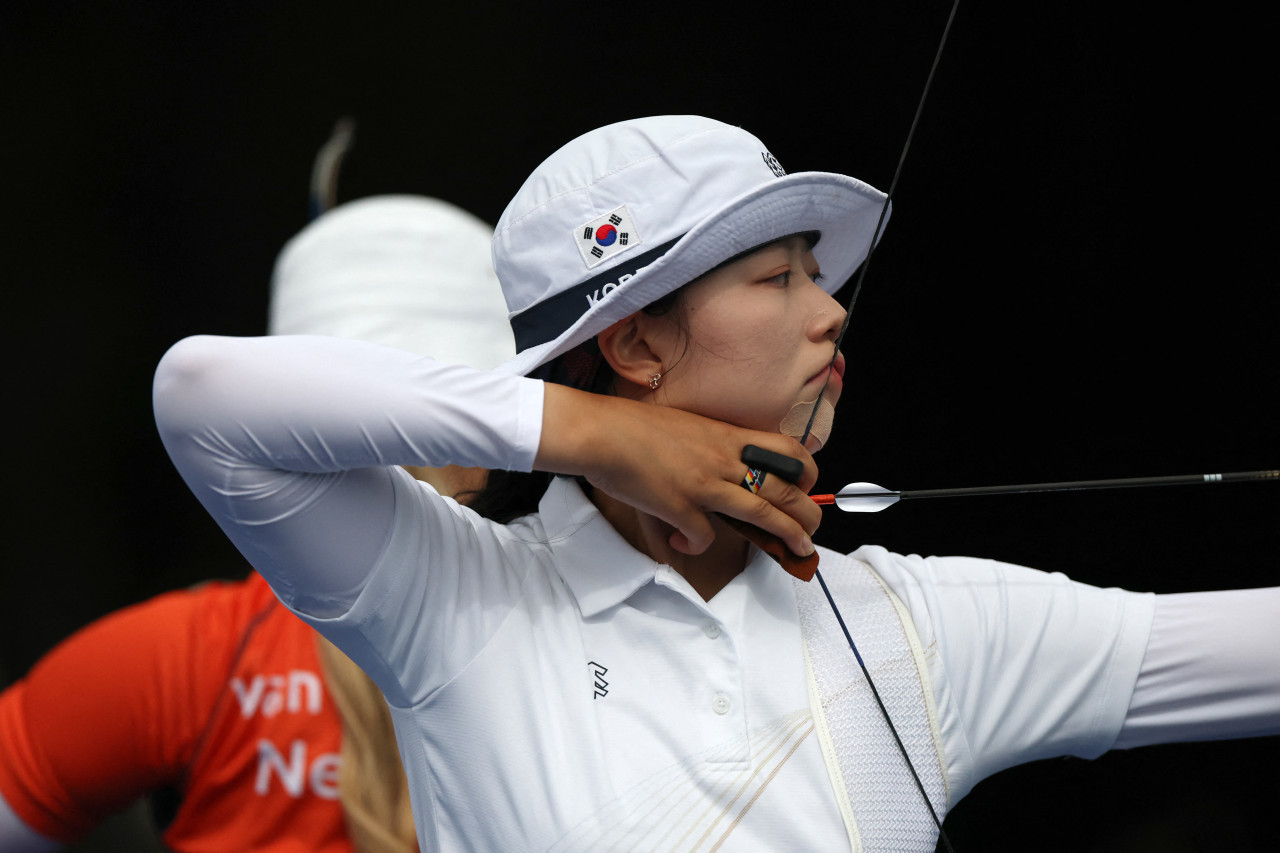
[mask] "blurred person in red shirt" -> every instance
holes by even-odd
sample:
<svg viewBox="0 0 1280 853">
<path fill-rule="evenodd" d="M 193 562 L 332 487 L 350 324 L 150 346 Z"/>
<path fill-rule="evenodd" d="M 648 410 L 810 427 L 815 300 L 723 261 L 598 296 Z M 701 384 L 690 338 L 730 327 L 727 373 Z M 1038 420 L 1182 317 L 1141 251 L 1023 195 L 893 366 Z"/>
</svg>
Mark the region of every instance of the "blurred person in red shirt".
<svg viewBox="0 0 1280 853">
<path fill-rule="evenodd" d="M 407 787 L 385 701 L 371 681 L 343 654 L 284 608 L 258 573 L 247 578 L 170 592 L 104 617 L 65 640 L 0 696 L 0 849 L 10 853 L 52 850 L 74 842 L 107 818 L 145 795 L 165 790 L 176 795 L 176 810 L 161 835 L 171 851 L 291 851 L 311 853 L 408 853 L 417 849 Z M 321 215 L 285 245 L 272 280 L 269 331 L 273 334 L 318 334 L 370 341 L 488 370 L 515 353 L 505 305 L 488 256 L 493 228 L 447 202 L 416 196 L 379 196 L 343 204 Z M 483 470 L 453 467 L 412 469 L 413 474 L 447 496 L 482 486 Z"/>
</svg>

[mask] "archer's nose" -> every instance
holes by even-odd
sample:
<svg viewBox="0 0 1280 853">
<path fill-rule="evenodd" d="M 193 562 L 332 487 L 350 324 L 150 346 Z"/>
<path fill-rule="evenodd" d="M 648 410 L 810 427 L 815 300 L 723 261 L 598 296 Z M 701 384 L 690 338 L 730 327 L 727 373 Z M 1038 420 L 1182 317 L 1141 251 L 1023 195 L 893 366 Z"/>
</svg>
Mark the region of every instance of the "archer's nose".
<svg viewBox="0 0 1280 853">
<path fill-rule="evenodd" d="M 834 298 L 816 286 L 821 295 L 817 310 L 810 320 L 806 332 L 809 338 L 815 341 L 826 340 L 835 341 L 844 323 L 846 311 Z"/>
</svg>

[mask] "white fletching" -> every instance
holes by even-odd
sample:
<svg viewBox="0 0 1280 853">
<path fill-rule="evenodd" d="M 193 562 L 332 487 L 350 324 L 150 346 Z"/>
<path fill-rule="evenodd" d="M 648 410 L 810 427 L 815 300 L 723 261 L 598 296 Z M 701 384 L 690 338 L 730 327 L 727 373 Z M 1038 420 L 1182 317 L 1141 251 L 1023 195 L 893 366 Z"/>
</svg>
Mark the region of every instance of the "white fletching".
<svg viewBox="0 0 1280 853">
<path fill-rule="evenodd" d="M 872 483 L 859 482 L 846 485 L 840 492 L 836 498 L 836 505 L 842 510 L 848 512 L 878 512 L 899 501 L 898 495 L 883 487 Z"/>
</svg>

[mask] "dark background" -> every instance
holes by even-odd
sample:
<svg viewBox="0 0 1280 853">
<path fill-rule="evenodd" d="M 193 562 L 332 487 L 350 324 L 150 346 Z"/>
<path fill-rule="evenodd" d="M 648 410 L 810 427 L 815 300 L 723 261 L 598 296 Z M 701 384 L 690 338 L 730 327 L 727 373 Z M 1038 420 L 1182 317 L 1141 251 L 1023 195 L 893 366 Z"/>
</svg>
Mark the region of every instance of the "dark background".
<svg viewBox="0 0 1280 853">
<path fill-rule="evenodd" d="M 284 242 L 305 224 L 311 158 L 342 115 L 357 120 L 356 143 L 343 168 L 339 201 L 388 191 L 438 195 L 494 222 L 525 176 L 562 142 L 603 123 L 647 114 L 693 112 L 741 125 L 762 138 L 787 169 L 843 171 L 887 189 L 949 8 L 933 0 L 747 6 L 308 3 L 285 1 L 210 5 L 6 3 L 0 17 L 4 229 L 6 485 L 0 681 L 17 678 L 54 642 L 97 616 L 166 589 L 248 571 L 169 466 L 150 419 L 150 373 L 167 346 L 189 333 L 262 334 L 271 264 Z M 858 480 L 915 488 L 1245 470 L 1279 466 L 1271 401 L 1277 391 L 1274 235 L 1273 26 L 1221 6 L 1175 17 L 1151 4 L 1042 4 L 1019 0 L 962 7 L 898 190 L 894 219 L 874 260 L 844 348 L 851 364 L 832 446 L 820 456 L 823 488 Z M 871 516 L 830 513 L 818 540 L 847 549 L 868 541 L 907 553 L 985 555 L 1062 572 L 1091 583 L 1165 592 L 1275 585 L 1280 485 L 1268 484 L 922 502 Z M 1263 850 L 1280 750 L 1277 739 L 1175 746 L 1022 767 L 983 782 L 947 822 L 960 851 Z"/>
</svg>

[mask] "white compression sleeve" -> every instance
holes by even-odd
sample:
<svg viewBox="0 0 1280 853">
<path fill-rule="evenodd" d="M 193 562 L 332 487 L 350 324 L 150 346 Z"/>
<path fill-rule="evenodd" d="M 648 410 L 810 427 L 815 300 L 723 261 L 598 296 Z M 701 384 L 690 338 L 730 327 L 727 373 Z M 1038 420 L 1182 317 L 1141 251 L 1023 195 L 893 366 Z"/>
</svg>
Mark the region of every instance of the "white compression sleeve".
<svg viewBox="0 0 1280 853">
<path fill-rule="evenodd" d="M 9 853 L 41 853 L 61 849 L 62 845 L 35 832 L 19 819 L 2 795 L 0 798 L 0 849 Z"/>
<path fill-rule="evenodd" d="M 200 336 L 178 342 L 157 368 L 153 394 L 157 423 L 166 448 L 186 483 L 244 555 L 287 603 L 315 616 L 336 616 L 354 601 L 387 541 L 395 506 L 393 478 L 408 475 L 391 466 L 448 464 L 530 470 L 541 430 L 542 383 L 532 380 L 482 372 L 367 343 L 311 336 L 232 338 Z"/>
<path fill-rule="evenodd" d="M 1115 748 L 1127 748 L 1156 743 L 1249 737 L 1280 733 L 1280 587 L 1260 589 L 1158 595 L 1151 634 L 1125 722 Z"/>
</svg>

